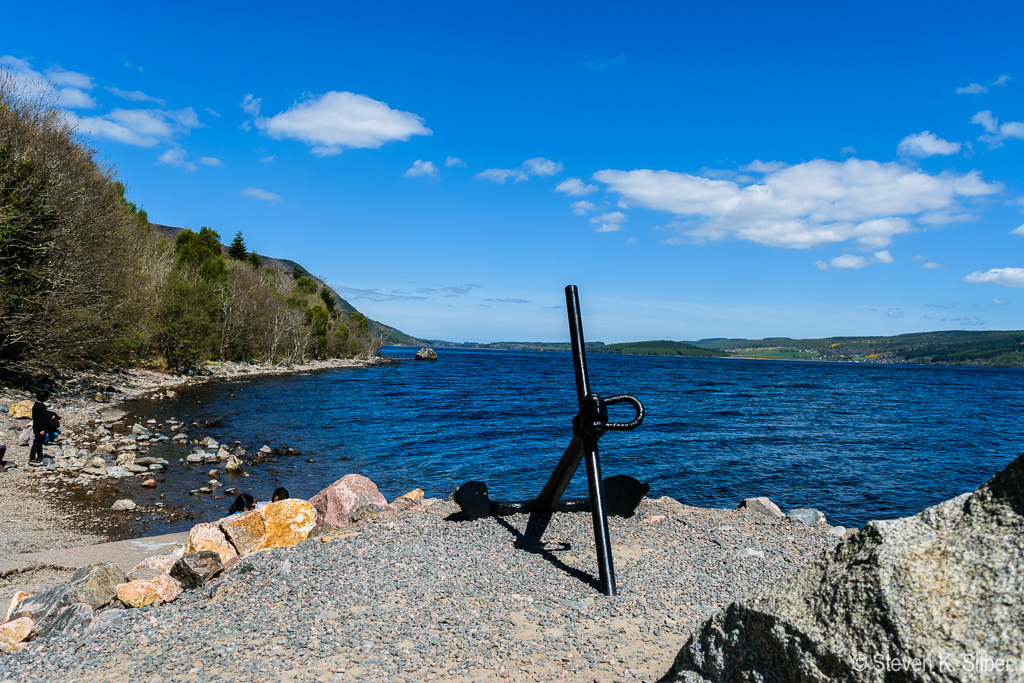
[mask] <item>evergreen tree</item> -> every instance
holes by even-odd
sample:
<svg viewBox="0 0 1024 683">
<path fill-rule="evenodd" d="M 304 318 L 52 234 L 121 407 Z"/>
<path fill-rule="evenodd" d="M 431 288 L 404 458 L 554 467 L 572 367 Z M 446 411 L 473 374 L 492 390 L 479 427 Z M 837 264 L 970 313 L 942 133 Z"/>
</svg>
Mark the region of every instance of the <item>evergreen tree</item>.
<svg viewBox="0 0 1024 683">
<path fill-rule="evenodd" d="M 227 253 L 230 258 L 238 260 L 242 260 L 246 259 L 247 253 L 247 249 L 241 231 L 238 231 L 228 248 Z"/>
</svg>

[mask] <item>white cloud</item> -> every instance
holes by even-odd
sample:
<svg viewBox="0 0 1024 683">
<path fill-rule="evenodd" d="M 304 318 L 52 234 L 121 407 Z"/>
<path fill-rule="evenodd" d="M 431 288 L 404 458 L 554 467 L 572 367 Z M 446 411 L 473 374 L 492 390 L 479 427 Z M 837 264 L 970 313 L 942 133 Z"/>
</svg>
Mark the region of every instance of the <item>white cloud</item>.
<svg viewBox="0 0 1024 683">
<path fill-rule="evenodd" d="M 45 75 L 33 69 L 29 61 L 9 55 L 1 55 L 0 66 L 8 67 L 18 89 L 28 98 L 43 97 L 52 92 L 60 106 L 71 109 L 91 109 L 98 106 L 96 100 L 86 92 L 96 87 L 92 77 L 78 72 L 68 71 L 58 67 L 48 69 Z"/>
<path fill-rule="evenodd" d="M 840 154 L 844 156 L 849 155 L 857 155 L 857 149 L 853 146 L 845 146 L 840 150 Z"/>
<path fill-rule="evenodd" d="M 562 162 L 555 162 L 549 159 L 538 157 L 524 160 L 522 167 L 525 172 L 531 175 L 548 177 L 556 175 L 564 169 Z"/>
<path fill-rule="evenodd" d="M 204 111 L 205 111 L 213 116 L 217 118 L 221 118 L 222 115 L 218 112 L 210 108 L 205 108 Z"/>
<path fill-rule="evenodd" d="M 863 256 L 852 254 L 846 254 L 833 258 L 828 262 L 820 261 L 815 261 L 814 265 L 821 270 L 852 270 L 861 269 L 874 264 L 883 263 L 893 263 L 894 259 L 888 251 L 882 250 L 875 253 L 870 259 Z"/>
<path fill-rule="evenodd" d="M 570 205 L 572 210 L 575 215 L 582 216 L 591 211 L 595 210 L 596 207 L 594 203 L 584 200 L 574 202 Z"/>
<path fill-rule="evenodd" d="M 271 155 L 269 156 L 263 157 L 258 160 L 262 163 L 270 163 L 276 160 L 276 155 Z"/>
<path fill-rule="evenodd" d="M 1011 231 L 1011 234 L 1017 235 L 1024 236 L 1024 224 L 1022 224 L 1022 225 L 1018 227 Z"/>
<path fill-rule="evenodd" d="M 312 96 L 303 101 L 294 103 L 289 109 L 268 118 L 259 117 L 260 100 L 247 94 L 241 105 L 246 112 L 256 116 L 254 123 L 259 129 L 275 139 L 294 139 L 310 145 L 314 154 L 324 156 L 340 154 L 345 148 L 362 148 L 375 149 L 390 141 L 404 141 L 415 135 L 432 135 L 432 131 L 424 126 L 422 118 L 412 113 L 393 109 L 386 104 L 363 95 L 347 92 L 331 91 L 319 96 Z"/>
<path fill-rule="evenodd" d="M 446 168 L 460 167 L 464 167 L 467 165 L 465 161 L 457 157 L 447 156 L 445 163 Z"/>
<path fill-rule="evenodd" d="M 220 159 L 213 157 L 208 157 L 204 156 L 199 158 L 199 163 L 209 166 L 214 167 L 223 167 L 224 163 Z"/>
<path fill-rule="evenodd" d="M 852 158 L 842 162 L 814 160 L 767 173 L 759 183 L 744 184 L 683 173 L 643 169 L 630 171 L 603 170 L 594 174 L 595 180 L 604 183 L 630 205 L 668 212 L 682 219 L 668 226 L 681 234 L 669 242 L 719 240 L 731 237 L 769 246 L 789 248 L 807 248 L 850 241 L 867 250 L 887 247 L 895 235 L 918 229 L 911 220 L 927 212 L 966 211 L 959 203 L 963 200 L 1001 192 L 1002 185 L 984 183 L 976 171 L 963 175 L 944 173 L 934 176 L 897 163 L 882 163 Z"/>
<path fill-rule="evenodd" d="M 992 303 L 996 305 L 1004 305 L 1008 303 L 1007 301 L 996 298 L 992 298 Z"/>
<path fill-rule="evenodd" d="M 572 177 L 563 181 L 556 186 L 555 191 L 564 193 L 570 196 L 586 196 L 598 190 L 597 186 L 590 184 L 585 184 L 581 179 Z"/>
<path fill-rule="evenodd" d="M 977 82 L 973 82 L 966 86 L 956 88 L 955 93 L 958 94 L 972 94 L 987 93 L 989 89 Z"/>
<path fill-rule="evenodd" d="M 57 91 L 59 105 L 69 109 L 92 109 L 97 107 L 98 103 L 91 95 L 81 90 L 74 88 L 62 88 Z"/>
<path fill-rule="evenodd" d="M 488 180 L 495 183 L 504 184 L 507 180 L 512 179 L 517 183 L 527 181 L 528 177 L 524 172 L 519 169 L 503 169 L 494 168 L 487 169 L 473 176 L 478 179 Z"/>
<path fill-rule="evenodd" d="M 1009 74 L 1005 74 L 1000 76 L 993 81 L 994 85 L 1000 86 L 1004 86 L 1008 81 L 1012 79 L 1012 78 Z"/>
<path fill-rule="evenodd" d="M 594 231 L 599 233 L 612 232 L 619 230 L 622 226 L 621 224 L 627 220 L 626 215 L 619 211 L 614 211 L 590 218 L 590 222 L 599 226 Z"/>
<path fill-rule="evenodd" d="M 46 77 L 56 86 L 61 87 L 68 87 L 80 90 L 94 90 L 95 84 L 91 76 L 77 72 L 69 71 L 60 67 L 57 67 L 46 70 Z"/>
<path fill-rule="evenodd" d="M 904 311 L 897 309 L 892 309 L 887 312 L 884 317 L 895 319 L 900 319 L 904 318 Z"/>
<path fill-rule="evenodd" d="M 138 90 L 132 91 L 125 91 L 115 87 L 108 87 L 107 90 L 118 97 L 129 101 L 144 102 L 153 102 L 162 106 L 166 104 L 166 101 L 160 98 L 150 96 Z"/>
<path fill-rule="evenodd" d="M 191 162 L 186 159 L 187 155 L 186 151 L 180 148 L 172 148 L 167 150 L 159 156 L 157 164 L 164 164 L 176 167 L 179 167 L 188 172 L 194 172 L 197 168 L 195 163 Z"/>
<path fill-rule="evenodd" d="M 961 143 L 947 141 L 926 130 L 921 133 L 907 136 L 899 143 L 897 149 L 898 153 L 903 156 L 923 158 L 938 155 L 950 155 L 960 153 Z"/>
<path fill-rule="evenodd" d="M 961 281 L 969 283 L 987 283 L 1007 287 L 1020 288 L 1024 288 L 1024 268 L 1018 268 L 1008 267 L 1006 268 L 993 268 L 986 271 L 976 271 L 964 277 Z"/>
<path fill-rule="evenodd" d="M 983 110 L 973 116 L 971 122 L 982 126 L 986 133 L 977 139 L 988 143 L 990 147 L 1000 147 L 1006 139 L 1024 139 L 1024 122 L 1017 122 L 1013 121 L 999 124 L 998 119 L 992 115 L 991 110 Z"/>
<path fill-rule="evenodd" d="M 410 178 L 428 177 L 435 178 L 439 177 L 437 168 L 432 161 L 428 161 L 416 160 L 413 164 L 404 174 L 405 177 Z"/>
<path fill-rule="evenodd" d="M 929 261 L 922 264 L 921 268 L 926 269 L 942 269 L 948 267 L 948 266 L 931 261 Z"/>
<path fill-rule="evenodd" d="M 116 109 L 102 116 L 82 117 L 76 119 L 80 131 L 98 137 L 136 146 L 151 147 L 181 134 L 187 135 L 191 129 L 201 126 L 193 110 L 189 107 L 181 110 L 139 109 Z"/>
<path fill-rule="evenodd" d="M 281 196 L 275 193 L 252 187 L 242 189 L 240 194 L 260 200 L 275 202 L 281 200 Z"/>
<path fill-rule="evenodd" d="M 754 161 L 742 168 L 742 170 L 761 174 L 773 173 L 788 167 L 788 164 L 779 161 L 765 162 L 755 159 Z"/>
<path fill-rule="evenodd" d="M 261 98 L 255 98 L 251 93 L 245 95 L 242 102 L 239 105 L 242 110 L 251 116 L 255 117 L 259 116 L 261 105 Z"/>
</svg>

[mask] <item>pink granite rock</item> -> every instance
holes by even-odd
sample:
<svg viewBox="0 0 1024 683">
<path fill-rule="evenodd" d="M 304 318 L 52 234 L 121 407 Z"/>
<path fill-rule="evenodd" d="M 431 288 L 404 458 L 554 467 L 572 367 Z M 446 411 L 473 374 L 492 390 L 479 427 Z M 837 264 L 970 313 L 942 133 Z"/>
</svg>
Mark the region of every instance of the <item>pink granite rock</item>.
<svg viewBox="0 0 1024 683">
<path fill-rule="evenodd" d="M 382 509 L 387 506 L 387 501 L 379 491 L 377 487 L 370 479 L 358 474 L 350 474 L 344 476 L 316 495 L 309 501 L 317 511 L 317 523 L 324 523 L 335 526 L 342 526 L 348 523 L 355 512 L 362 508 L 372 504 Z"/>
<path fill-rule="evenodd" d="M 31 618 L 25 617 L 4 623 L 0 627 L 0 652 L 8 652 L 19 647 L 22 642 L 28 638 L 34 627 L 34 622 Z"/>
<path fill-rule="evenodd" d="M 219 555 L 222 563 L 226 563 L 238 555 L 236 548 L 232 545 L 218 525 L 214 523 L 202 523 L 195 526 L 190 530 L 189 539 L 185 549 L 186 554 L 203 550 L 211 550 Z"/>
<path fill-rule="evenodd" d="M 169 574 L 172 568 L 178 560 L 177 556 L 173 554 L 152 556 L 144 560 L 132 568 L 128 573 L 130 574 L 141 569 L 152 569 Z"/>
<path fill-rule="evenodd" d="M 174 600 L 182 591 L 182 586 L 178 581 L 167 575 L 161 574 L 149 579 L 131 581 L 117 586 L 117 594 L 119 599 L 130 607 L 141 607 L 149 605 L 157 605 Z"/>
<path fill-rule="evenodd" d="M 736 509 L 747 509 L 752 510 L 773 518 L 780 519 L 786 518 L 785 516 L 777 505 L 772 502 L 768 497 L 745 498 Z"/>
</svg>

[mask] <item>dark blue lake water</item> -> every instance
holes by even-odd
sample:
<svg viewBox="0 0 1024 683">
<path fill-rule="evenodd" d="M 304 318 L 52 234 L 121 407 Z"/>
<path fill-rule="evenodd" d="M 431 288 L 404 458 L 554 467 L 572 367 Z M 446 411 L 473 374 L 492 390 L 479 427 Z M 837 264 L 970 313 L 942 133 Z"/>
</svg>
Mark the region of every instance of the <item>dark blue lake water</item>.
<svg viewBox="0 0 1024 683">
<path fill-rule="evenodd" d="M 648 417 L 636 431 L 608 433 L 600 442 L 603 475 L 628 474 L 650 483 L 652 496 L 668 495 L 693 506 L 735 507 L 743 497 L 766 495 L 783 508 L 816 507 L 833 523 L 859 527 L 871 519 L 903 516 L 977 487 L 1024 450 L 1024 370 L 594 355 L 587 357 L 593 390 L 605 396 L 629 392 L 643 401 Z M 248 469 L 251 477 L 225 482 L 265 499 L 276 485 L 286 485 L 295 497 L 309 497 L 346 473 L 362 473 L 374 480 L 389 499 L 419 486 L 428 496 L 444 497 L 467 479 L 485 480 L 494 498 L 529 498 L 537 494 L 569 441 L 576 400 L 570 354 L 440 350 L 438 362 L 413 362 L 414 349 L 386 348 L 383 354 L 404 359 L 396 364 L 208 385 L 189 391 L 172 404 L 139 404 L 139 411 L 160 418 L 221 417 L 223 426 L 196 434 L 241 440 L 251 452 L 266 442 L 294 447 L 304 453 Z M 586 496 L 585 470 L 581 467 L 567 495 Z M 196 467 L 196 487 L 205 477 L 206 467 Z M 631 408 L 611 418 L 630 419 Z"/>
</svg>

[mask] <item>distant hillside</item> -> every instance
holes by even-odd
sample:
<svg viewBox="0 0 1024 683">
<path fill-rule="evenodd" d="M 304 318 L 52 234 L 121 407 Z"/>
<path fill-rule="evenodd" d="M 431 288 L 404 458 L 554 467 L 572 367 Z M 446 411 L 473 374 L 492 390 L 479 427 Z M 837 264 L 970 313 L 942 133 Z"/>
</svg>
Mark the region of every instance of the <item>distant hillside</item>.
<svg viewBox="0 0 1024 683">
<path fill-rule="evenodd" d="M 726 355 L 723 353 L 704 348 L 700 348 L 690 343 L 666 340 L 631 342 L 602 345 L 594 351 L 600 353 L 631 355 L 687 356 L 694 357 L 716 357 Z"/>
<path fill-rule="evenodd" d="M 815 339 L 792 339 L 784 336 L 760 339 L 710 338 L 692 342 L 661 340 L 606 344 L 599 341 L 586 343 L 587 352 L 593 354 L 653 355 L 661 356 L 745 358 L 791 360 L 993 366 L 998 367 L 1024 367 L 1024 331 L 940 331 L 884 337 L 838 337 Z M 570 342 L 529 342 L 459 343 L 440 340 L 421 340 L 414 343 L 443 348 L 466 348 L 500 350 L 552 351 L 567 352 L 571 350 Z"/>
<path fill-rule="evenodd" d="M 339 307 L 347 314 L 358 311 L 352 304 L 340 296 L 330 285 L 316 277 L 295 261 L 288 259 L 281 259 L 259 254 L 260 258 L 264 264 L 291 274 L 297 271 L 301 274 L 308 274 L 320 285 L 328 288 L 337 299 Z M 374 337 L 381 339 L 385 345 L 421 345 L 422 342 L 394 328 L 369 318 L 370 330 Z M 151 228 L 166 236 L 173 242 L 183 228 L 153 223 L 149 223 Z M 222 244 L 222 249 L 227 252 L 228 247 Z"/>
<path fill-rule="evenodd" d="M 997 366 L 1002 367 L 1024 367 L 1024 331 L 964 331 L 954 330 L 906 334 L 886 337 L 837 337 L 817 339 L 768 338 L 759 340 L 737 339 L 707 339 L 694 342 L 695 346 L 725 353 L 731 357 L 806 359 L 833 361 Z"/>
</svg>

